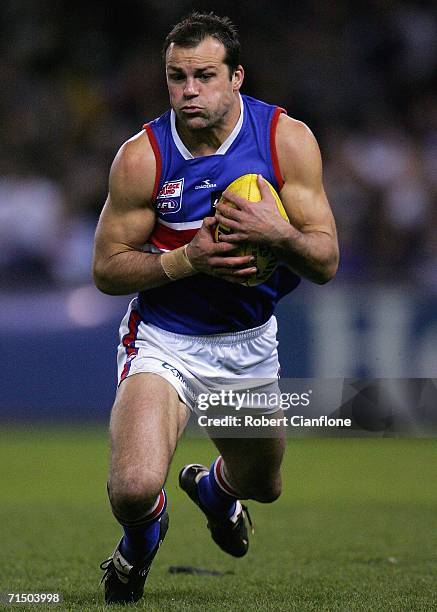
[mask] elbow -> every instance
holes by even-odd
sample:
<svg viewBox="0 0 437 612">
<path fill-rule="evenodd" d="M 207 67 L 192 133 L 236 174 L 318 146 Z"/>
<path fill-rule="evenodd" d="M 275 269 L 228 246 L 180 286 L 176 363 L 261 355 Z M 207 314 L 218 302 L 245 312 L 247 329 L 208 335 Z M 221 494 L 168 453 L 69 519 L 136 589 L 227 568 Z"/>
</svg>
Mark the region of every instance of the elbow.
<svg viewBox="0 0 437 612">
<path fill-rule="evenodd" d="M 339 261 L 339 255 L 337 251 L 330 260 L 324 263 L 313 278 L 312 280 L 319 285 L 324 285 L 334 278 L 337 273 Z"/>
<path fill-rule="evenodd" d="M 334 257 L 330 261 L 326 263 L 314 279 L 314 282 L 320 285 L 324 285 L 330 281 L 334 278 L 337 272 L 339 264 L 339 256 L 337 251 Z"/>
<path fill-rule="evenodd" d="M 335 274 L 335 272 L 325 271 L 324 272 L 320 274 L 315 278 L 314 277 L 314 282 L 319 285 L 323 285 L 328 283 L 328 282 L 334 278 Z"/>
<path fill-rule="evenodd" d="M 92 270 L 93 276 L 93 280 L 95 285 L 98 290 L 107 295 L 118 295 L 120 292 L 116 291 L 111 278 L 104 266 L 94 261 Z"/>
<path fill-rule="evenodd" d="M 97 276 L 95 273 L 93 276 L 95 287 L 101 292 L 107 295 L 117 295 L 117 294 L 113 289 L 110 284 L 106 279 L 101 276 Z"/>
</svg>

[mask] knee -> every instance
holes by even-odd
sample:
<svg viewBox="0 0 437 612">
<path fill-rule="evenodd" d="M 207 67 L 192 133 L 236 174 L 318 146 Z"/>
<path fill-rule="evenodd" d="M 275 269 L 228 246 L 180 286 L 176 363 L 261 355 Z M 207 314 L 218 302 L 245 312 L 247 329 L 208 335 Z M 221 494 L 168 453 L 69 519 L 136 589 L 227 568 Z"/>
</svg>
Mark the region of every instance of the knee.
<svg viewBox="0 0 437 612">
<path fill-rule="evenodd" d="M 113 511 L 116 517 L 127 520 L 134 520 L 140 517 L 149 509 L 153 506 L 163 487 L 163 481 L 159 478 L 148 475 L 131 475 L 133 474 L 115 477 L 111 476 L 108 483 L 108 494 Z"/>
<path fill-rule="evenodd" d="M 262 486 L 258 486 L 253 492 L 252 499 L 261 503 L 272 503 L 277 500 L 280 496 L 282 491 L 281 483 L 269 483 Z"/>
<path fill-rule="evenodd" d="M 280 474 L 277 474 L 272 477 L 259 478 L 255 480 L 252 476 L 244 479 L 240 479 L 236 488 L 239 492 L 241 496 L 247 499 L 252 499 L 261 503 L 271 503 L 275 501 L 280 497 L 282 490 L 282 482 Z"/>
</svg>

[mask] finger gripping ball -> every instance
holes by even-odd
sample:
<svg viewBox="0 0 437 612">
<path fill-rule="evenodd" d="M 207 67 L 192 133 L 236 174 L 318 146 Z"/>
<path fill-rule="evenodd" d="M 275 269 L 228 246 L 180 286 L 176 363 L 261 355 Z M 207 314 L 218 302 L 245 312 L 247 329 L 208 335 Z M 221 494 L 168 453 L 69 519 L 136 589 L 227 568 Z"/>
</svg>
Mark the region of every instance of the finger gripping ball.
<svg viewBox="0 0 437 612">
<path fill-rule="evenodd" d="M 251 255 L 256 259 L 252 265 L 257 266 L 257 272 L 247 278 L 244 284 L 248 286 L 255 286 L 264 282 L 269 278 L 276 268 L 278 264 L 277 258 L 273 251 L 263 244 L 259 244 L 248 241 L 240 244 L 235 256 L 242 256 Z M 246 174 L 233 181 L 227 188 L 227 190 L 251 202 L 255 203 L 261 200 L 261 194 L 257 182 L 257 174 Z M 277 192 L 271 184 L 264 179 L 275 199 L 277 207 L 282 217 L 289 223 L 287 214 Z M 219 236 L 228 234 L 231 230 L 225 224 L 217 224 L 215 231 L 214 238 L 217 243 L 219 240 Z M 235 207 L 232 203 L 228 201 L 222 196 L 219 203 L 226 202 L 227 206 Z"/>
</svg>

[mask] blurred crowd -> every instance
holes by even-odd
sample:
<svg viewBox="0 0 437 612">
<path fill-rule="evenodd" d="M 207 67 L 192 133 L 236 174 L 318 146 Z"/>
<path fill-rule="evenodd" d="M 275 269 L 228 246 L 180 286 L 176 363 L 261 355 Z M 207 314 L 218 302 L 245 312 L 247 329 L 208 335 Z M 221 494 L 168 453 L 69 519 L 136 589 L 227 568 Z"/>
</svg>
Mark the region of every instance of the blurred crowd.
<svg viewBox="0 0 437 612">
<path fill-rule="evenodd" d="M 436 289 L 437 285 L 437 15 L 434 2 L 380 1 L 359 2 L 310 0 L 295 3 L 242 0 L 238 3 L 225 0 L 220 3 L 186 1 L 162 3 L 157 0 L 129 0 L 110 6 L 106 3 L 68 3 L 64 0 L 3 0 L 0 7 L 0 68 L 2 84 L 0 96 L 0 275 L 3 287 L 67 286 L 89 282 L 94 227 L 107 193 L 107 178 L 111 161 L 122 142 L 141 129 L 142 124 L 164 112 L 168 105 L 161 55 L 162 41 L 172 25 L 193 8 L 229 15 L 239 27 L 246 75 L 243 92 L 287 108 L 289 114 L 308 123 L 319 141 L 324 162 L 324 182 L 338 225 L 342 256 L 338 278 L 351 281 L 402 282 Z"/>
</svg>

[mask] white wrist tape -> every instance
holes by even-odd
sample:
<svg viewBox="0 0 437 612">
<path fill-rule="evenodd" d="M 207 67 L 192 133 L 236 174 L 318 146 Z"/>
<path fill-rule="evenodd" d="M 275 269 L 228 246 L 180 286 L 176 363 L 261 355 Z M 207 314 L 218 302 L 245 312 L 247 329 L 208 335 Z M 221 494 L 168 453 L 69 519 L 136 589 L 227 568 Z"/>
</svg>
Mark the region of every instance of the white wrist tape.
<svg viewBox="0 0 437 612">
<path fill-rule="evenodd" d="M 167 277 L 172 280 L 177 280 L 192 275 L 197 272 L 188 258 L 187 251 L 188 244 L 176 249 L 162 254 L 160 259 L 161 265 Z"/>
</svg>

